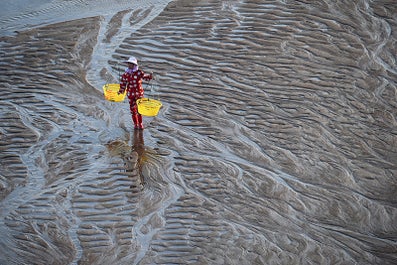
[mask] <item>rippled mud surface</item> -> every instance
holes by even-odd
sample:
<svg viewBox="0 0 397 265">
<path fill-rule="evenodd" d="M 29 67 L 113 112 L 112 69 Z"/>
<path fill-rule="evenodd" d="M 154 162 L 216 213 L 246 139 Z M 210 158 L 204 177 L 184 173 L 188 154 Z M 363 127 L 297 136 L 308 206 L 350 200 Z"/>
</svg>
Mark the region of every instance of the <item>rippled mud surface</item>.
<svg viewBox="0 0 397 265">
<path fill-rule="evenodd" d="M 31 28 L 1 38 L 0 80 L 2 91 L 0 106 L 0 264 L 343 264 L 397 264 L 397 66 L 397 3 L 389 1 L 176 1 L 139 7 L 114 9 L 114 15 L 96 16 Z M 142 69 L 155 72 L 155 82 L 147 86 L 147 95 L 160 98 L 164 106 L 157 117 L 144 119 L 146 130 L 134 132 L 127 104 L 104 101 L 102 84 L 117 81 L 121 61 L 132 54 L 138 57 Z"/>
</svg>

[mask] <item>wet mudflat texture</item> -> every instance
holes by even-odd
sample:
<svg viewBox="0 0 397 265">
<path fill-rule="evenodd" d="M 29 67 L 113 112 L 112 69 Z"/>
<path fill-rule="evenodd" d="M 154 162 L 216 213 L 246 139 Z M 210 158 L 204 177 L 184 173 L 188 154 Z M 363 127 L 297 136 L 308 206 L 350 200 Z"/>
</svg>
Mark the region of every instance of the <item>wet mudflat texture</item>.
<svg viewBox="0 0 397 265">
<path fill-rule="evenodd" d="M 0 264 L 397 264 L 397 119 L 397 73 L 396 60 L 397 4 L 392 1 L 347 1 L 174 1 L 161 11 L 152 6 L 122 10 L 105 19 L 98 16 L 40 27 L 1 37 L 0 75 L 2 91 L 0 103 Z M 159 116 L 145 119 L 146 130 L 134 132 L 127 104 L 104 101 L 101 87 L 107 80 L 116 81 L 120 61 L 131 55 L 137 56 L 143 69 L 156 73 L 155 94 L 164 104 Z"/>
</svg>

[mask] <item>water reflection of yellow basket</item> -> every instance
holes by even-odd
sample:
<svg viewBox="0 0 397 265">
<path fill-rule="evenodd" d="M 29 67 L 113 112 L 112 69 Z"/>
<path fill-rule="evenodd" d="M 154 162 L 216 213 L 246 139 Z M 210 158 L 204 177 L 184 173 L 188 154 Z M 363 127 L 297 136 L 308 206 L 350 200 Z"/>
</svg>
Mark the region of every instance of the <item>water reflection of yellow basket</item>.
<svg viewBox="0 0 397 265">
<path fill-rule="evenodd" d="M 120 84 L 107 84 L 103 86 L 103 88 L 105 99 L 114 102 L 122 102 L 124 99 L 126 94 L 126 90 L 123 94 L 118 94 L 118 92 L 120 88 Z"/>
<path fill-rule="evenodd" d="M 162 104 L 160 101 L 152 99 L 146 98 L 142 98 L 137 100 L 138 111 L 141 115 L 148 116 L 156 116 L 158 113 L 162 105 Z"/>
</svg>

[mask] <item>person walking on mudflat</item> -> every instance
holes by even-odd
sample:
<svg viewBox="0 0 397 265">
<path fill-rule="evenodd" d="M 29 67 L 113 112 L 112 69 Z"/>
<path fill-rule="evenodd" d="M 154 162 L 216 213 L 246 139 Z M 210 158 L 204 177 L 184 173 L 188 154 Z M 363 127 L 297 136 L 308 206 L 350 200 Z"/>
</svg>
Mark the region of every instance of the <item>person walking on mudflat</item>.
<svg viewBox="0 0 397 265">
<path fill-rule="evenodd" d="M 139 68 L 137 60 L 135 57 L 131 57 L 124 63 L 127 63 L 128 67 L 121 77 L 119 94 L 124 93 L 125 90 L 127 90 L 127 96 L 129 100 L 131 114 L 134 125 L 134 129 L 142 129 L 144 128 L 142 119 L 142 115 L 138 113 L 138 110 L 136 101 L 139 99 L 144 97 L 144 90 L 142 86 L 142 81 L 144 80 L 148 81 L 153 79 L 153 73 L 146 74 L 141 70 Z"/>
</svg>

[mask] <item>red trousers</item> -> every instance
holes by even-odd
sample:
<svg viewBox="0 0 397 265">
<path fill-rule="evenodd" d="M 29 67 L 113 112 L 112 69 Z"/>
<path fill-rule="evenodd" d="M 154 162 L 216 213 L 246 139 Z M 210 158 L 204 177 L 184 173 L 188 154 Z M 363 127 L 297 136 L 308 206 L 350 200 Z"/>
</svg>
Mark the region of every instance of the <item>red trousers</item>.
<svg viewBox="0 0 397 265">
<path fill-rule="evenodd" d="M 142 115 L 139 114 L 136 102 L 137 98 L 129 98 L 130 108 L 131 116 L 132 114 L 132 119 L 134 124 L 134 128 L 137 129 L 143 129 L 143 122 Z"/>
</svg>

